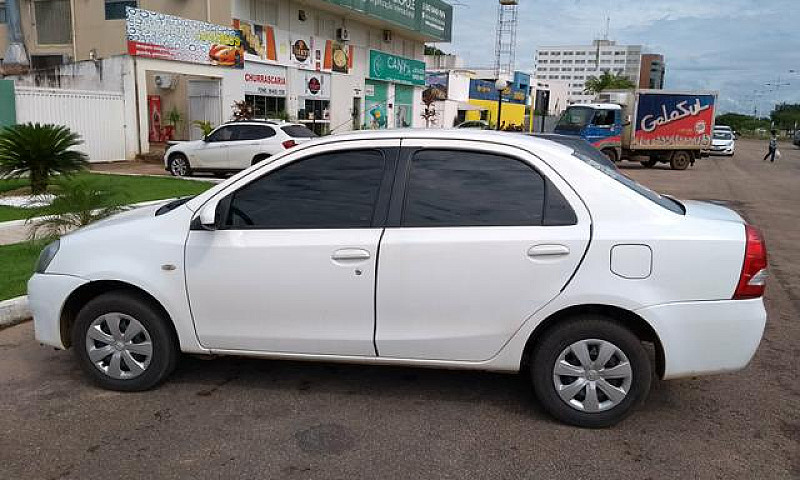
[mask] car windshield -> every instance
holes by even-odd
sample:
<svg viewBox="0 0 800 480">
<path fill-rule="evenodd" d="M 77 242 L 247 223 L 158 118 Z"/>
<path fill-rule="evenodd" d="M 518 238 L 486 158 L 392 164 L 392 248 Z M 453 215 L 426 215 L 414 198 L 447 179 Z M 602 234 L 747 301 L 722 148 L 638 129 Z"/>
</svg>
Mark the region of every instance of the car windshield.
<svg viewBox="0 0 800 480">
<path fill-rule="evenodd" d="M 596 160 L 590 156 L 576 149 L 572 155 L 618 182 L 662 207 L 677 214 L 684 215 L 686 211 L 683 205 L 676 200 L 662 195 L 640 184 L 623 174 L 618 170 Z"/>
<path fill-rule="evenodd" d="M 714 139 L 721 140 L 730 140 L 732 137 L 731 133 L 724 131 L 715 131 L 714 134 Z"/>
<path fill-rule="evenodd" d="M 586 107 L 569 107 L 560 118 L 556 127 L 557 130 L 573 130 L 578 131 L 590 124 L 595 112 L 594 108 Z"/>
<path fill-rule="evenodd" d="M 313 138 L 318 136 L 314 132 L 304 126 L 300 125 L 288 125 L 281 128 L 285 133 L 291 137 L 298 138 Z"/>
</svg>

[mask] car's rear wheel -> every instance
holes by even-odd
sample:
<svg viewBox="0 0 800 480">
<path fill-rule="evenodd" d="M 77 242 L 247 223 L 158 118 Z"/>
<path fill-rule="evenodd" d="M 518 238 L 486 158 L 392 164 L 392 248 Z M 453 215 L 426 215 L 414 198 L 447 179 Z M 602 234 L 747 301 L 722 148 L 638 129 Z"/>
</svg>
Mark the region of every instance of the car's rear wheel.
<svg viewBox="0 0 800 480">
<path fill-rule="evenodd" d="M 78 360 L 85 373 L 97 384 L 106 389 L 122 391 L 140 391 L 152 388 L 164 380 L 176 366 L 178 354 L 177 343 L 164 315 L 147 300 L 135 294 L 119 291 L 101 295 L 88 302 L 78 314 L 72 332 L 72 344 Z"/>
<path fill-rule="evenodd" d="M 257 164 L 266 159 L 270 157 L 270 155 L 266 154 L 259 154 L 254 157 L 251 163 L 251 166 Z"/>
<path fill-rule="evenodd" d="M 176 153 L 169 158 L 168 167 L 171 174 L 178 177 L 185 176 L 191 176 L 192 172 L 190 164 L 186 156 L 180 153 Z"/>
<path fill-rule="evenodd" d="M 537 397 L 546 410 L 554 417 L 563 422 L 581 427 L 598 428 L 611 426 L 625 418 L 639 404 L 645 399 L 650 389 L 652 369 L 647 353 L 639 339 L 628 329 L 614 321 L 598 316 L 583 316 L 550 327 L 537 342 L 532 353 L 530 366 L 534 389 Z"/>
<path fill-rule="evenodd" d="M 678 151 L 672 154 L 670 163 L 672 170 L 686 170 L 691 163 L 692 159 L 689 153 L 685 151 Z"/>
</svg>

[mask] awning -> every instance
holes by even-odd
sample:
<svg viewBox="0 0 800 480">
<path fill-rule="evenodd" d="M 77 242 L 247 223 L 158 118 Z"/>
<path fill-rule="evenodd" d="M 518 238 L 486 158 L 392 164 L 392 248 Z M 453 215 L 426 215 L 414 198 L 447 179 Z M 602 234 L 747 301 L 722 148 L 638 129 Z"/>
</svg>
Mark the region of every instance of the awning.
<svg viewBox="0 0 800 480">
<path fill-rule="evenodd" d="M 474 105 L 467 102 L 463 102 L 459 101 L 457 102 L 458 110 L 461 111 L 483 111 L 488 110 L 487 108 Z"/>
</svg>

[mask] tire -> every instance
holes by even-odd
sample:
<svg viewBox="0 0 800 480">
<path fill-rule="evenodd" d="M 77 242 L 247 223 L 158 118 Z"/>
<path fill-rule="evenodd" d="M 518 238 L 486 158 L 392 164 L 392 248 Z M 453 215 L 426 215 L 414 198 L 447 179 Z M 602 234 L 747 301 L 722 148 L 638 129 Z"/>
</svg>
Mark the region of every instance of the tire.
<svg viewBox="0 0 800 480">
<path fill-rule="evenodd" d="M 618 155 L 616 150 L 611 148 L 607 148 L 602 150 L 602 153 L 606 155 L 613 163 L 617 163 L 619 160 Z"/>
<path fill-rule="evenodd" d="M 76 358 L 84 371 L 93 382 L 102 388 L 118 391 L 144 391 L 157 386 L 175 369 L 178 357 L 178 343 L 163 313 L 153 306 L 150 301 L 139 295 L 121 291 L 105 293 L 89 301 L 79 312 L 72 330 L 72 344 Z M 129 333 L 135 336 L 126 338 Z M 150 349 L 146 348 L 149 339 Z"/>
<path fill-rule="evenodd" d="M 657 160 L 653 160 L 652 159 L 648 160 L 642 161 L 640 163 L 646 168 L 652 168 L 658 163 Z"/>
<path fill-rule="evenodd" d="M 270 157 L 270 155 L 264 154 L 259 154 L 254 157 L 251 163 L 251 166 L 255 165 L 266 159 Z"/>
<path fill-rule="evenodd" d="M 180 153 L 176 153 L 169 157 L 168 166 L 169 172 L 174 176 L 178 177 L 187 176 L 192 176 L 192 171 L 191 166 L 187 158 L 184 154 Z"/>
<path fill-rule="evenodd" d="M 532 352 L 530 364 L 530 372 L 535 393 L 542 406 L 555 418 L 565 423 L 586 428 L 605 428 L 620 422 L 645 400 L 649 392 L 652 373 L 651 362 L 640 340 L 629 330 L 615 321 L 600 316 L 586 315 L 569 320 L 549 328 L 537 342 Z M 583 369 L 575 351 L 581 350 L 581 345 L 588 346 L 584 351 L 592 362 L 596 361 L 601 350 L 607 348 L 613 352 L 602 368 Z M 556 375 L 556 365 L 563 365 L 562 360 L 575 367 L 569 368 L 560 367 L 559 371 L 575 372 L 576 376 Z M 626 359 L 629 367 L 628 376 L 623 378 L 626 369 L 618 369 L 613 372 L 601 373 L 624 364 Z M 561 395 L 557 384 L 563 388 L 576 384 L 576 389 L 565 389 Z M 594 398 L 590 393 L 591 388 L 596 392 Z M 584 378 L 576 375 L 582 370 Z M 592 368 L 600 365 L 588 363 Z M 614 398 L 605 394 L 607 390 Z"/>
<path fill-rule="evenodd" d="M 670 161 L 670 165 L 673 170 L 686 170 L 692 162 L 693 159 L 689 153 L 685 151 L 678 151 L 673 153 Z"/>
</svg>

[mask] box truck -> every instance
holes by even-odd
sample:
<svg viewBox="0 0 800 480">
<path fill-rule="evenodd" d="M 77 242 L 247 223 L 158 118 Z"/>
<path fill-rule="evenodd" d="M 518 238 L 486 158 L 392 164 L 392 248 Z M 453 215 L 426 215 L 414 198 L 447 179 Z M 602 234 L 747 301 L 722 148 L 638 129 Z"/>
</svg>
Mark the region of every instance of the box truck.
<svg viewBox="0 0 800 480">
<path fill-rule="evenodd" d="M 712 143 L 717 96 L 716 92 L 683 92 L 644 89 L 638 90 L 601 92 L 595 103 L 570 105 L 564 112 L 555 129 L 556 134 L 581 136 L 600 150 L 615 162 L 623 159 L 640 162 L 646 167 L 651 167 L 660 162 L 669 163 L 672 169 L 684 170 L 701 157 L 708 156 Z"/>
</svg>

